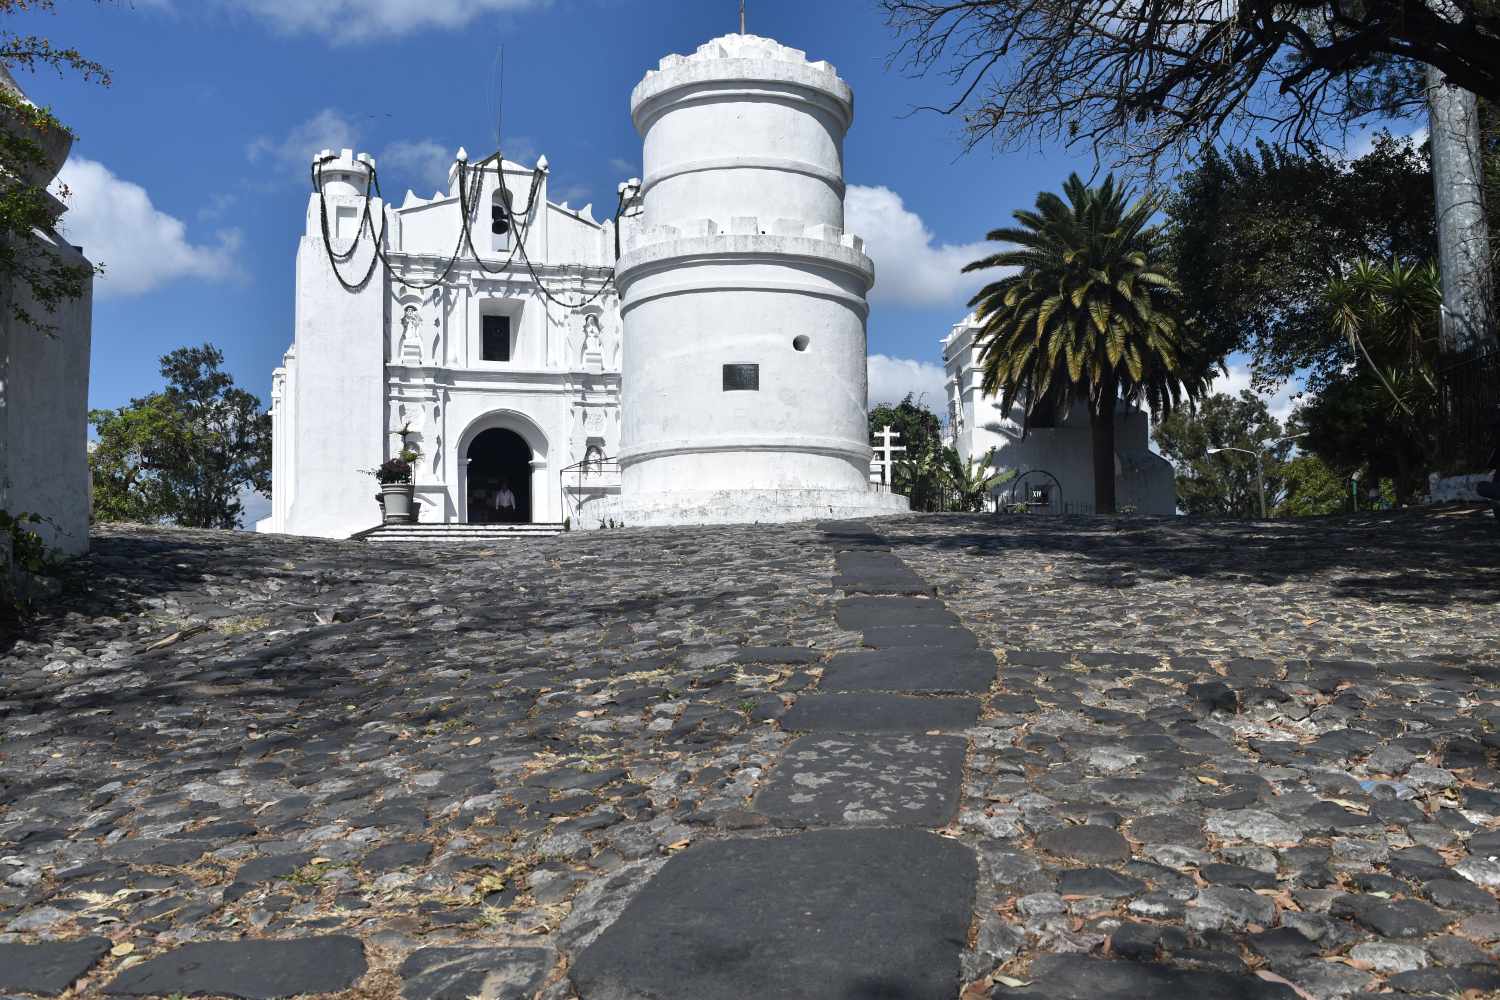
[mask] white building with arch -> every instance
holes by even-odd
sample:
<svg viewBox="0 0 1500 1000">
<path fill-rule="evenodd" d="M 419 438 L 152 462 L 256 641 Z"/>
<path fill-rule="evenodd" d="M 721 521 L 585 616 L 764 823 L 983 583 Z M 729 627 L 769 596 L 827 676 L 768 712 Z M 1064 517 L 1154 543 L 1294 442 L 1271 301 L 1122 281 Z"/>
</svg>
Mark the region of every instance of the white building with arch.
<svg viewBox="0 0 1500 1000">
<path fill-rule="evenodd" d="M 376 163 L 350 150 L 319 153 L 297 260 L 295 338 L 273 378 L 273 511 L 258 530 L 343 538 L 380 523 L 373 470 L 408 444 L 421 450 L 414 477 L 421 522 L 454 523 L 508 520 L 593 527 L 619 519 L 634 525 L 848 517 L 904 511 L 906 500 L 871 486 L 866 419 L 866 321 L 874 268 L 857 236 L 843 231 L 843 142 L 853 118 L 853 94 L 832 66 L 772 40 L 738 33 L 711 40 L 688 56 L 668 55 L 635 87 L 630 110 L 643 139 L 644 179 L 621 184 L 621 212 L 604 221 L 548 199 L 546 157 L 533 167 L 489 157 L 471 167 L 460 149 L 445 191 L 390 207 L 371 195 Z"/>
<path fill-rule="evenodd" d="M 464 226 L 456 163 L 447 189 L 425 199 L 408 192 L 400 207 L 365 198 L 373 158 L 345 150 L 320 154 L 322 196 L 312 193 L 298 250 L 294 339 L 272 379 L 273 491 L 271 515 L 257 524 L 257 530 L 342 538 L 380 523 L 376 481 L 367 472 L 401 451 L 402 434 L 422 451 L 414 476 L 422 522 L 482 522 L 502 517 L 493 502 L 502 482 L 516 496 L 516 521 L 596 524 L 618 507 L 619 472 L 591 460 L 618 453 L 621 335 L 618 301 L 609 279 L 615 256 L 614 222 L 548 199 L 546 157 L 531 167 L 504 159 L 470 169 L 469 229 L 475 253 L 453 251 Z M 506 198 L 517 234 L 496 204 Z M 381 234 L 379 255 L 370 229 Z"/>
<path fill-rule="evenodd" d="M 1062 419 L 1034 419 L 1027 428 L 1022 404 L 1004 410 L 996 397 L 983 392 L 977 335 L 981 327 L 972 313 L 954 326 L 941 343 L 946 374 L 949 428 L 953 446 L 966 461 L 976 462 L 993 453 L 991 467 L 996 471 L 1012 470 L 1019 476 L 1030 473 L 1022 489 L 1033 483 L 1045 490 L 1049 509 L 1073 513 L 1093 513 L 1094 484 L 1091 432 L 1087 405 L 1079 400 Z M 1176 514 L 1175 475 L 1170 463 L 1149 448 L 1149 419 L 1141 408 L 1122 403 L 1116 411 L 1115 445 L 1116 509 L 1161 515 Z M 998 492 L 1005 497 L 1012 486 L 1001 485 Z"/>
</svg>

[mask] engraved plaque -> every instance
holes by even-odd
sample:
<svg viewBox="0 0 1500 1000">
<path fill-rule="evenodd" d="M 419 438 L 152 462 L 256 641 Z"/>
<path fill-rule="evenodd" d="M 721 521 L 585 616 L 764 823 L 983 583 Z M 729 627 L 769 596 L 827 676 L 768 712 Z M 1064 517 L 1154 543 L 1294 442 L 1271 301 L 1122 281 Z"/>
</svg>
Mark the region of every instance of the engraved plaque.
<svg viewBox="0 0 1500 1000">
<path fill-rule="evenodd" d="M 759 391 L 759 364 L 724 364 L 722 372 L 722 383 L 723 391 Z"/>
</svg>

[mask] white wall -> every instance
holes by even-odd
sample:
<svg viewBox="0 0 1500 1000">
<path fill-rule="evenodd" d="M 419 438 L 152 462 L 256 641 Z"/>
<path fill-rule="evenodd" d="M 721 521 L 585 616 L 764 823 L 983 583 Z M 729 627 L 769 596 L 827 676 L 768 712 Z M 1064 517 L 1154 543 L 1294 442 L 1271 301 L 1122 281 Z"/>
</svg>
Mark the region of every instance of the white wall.
<svg viewBox="0 0 1500 1000">
<path fill-rule="evenodd" d="M 0 305 L 0 445 L 0 508 L 13 514 L 36 513 L 48 517 L 50 522 L 32 526 L 48 546 L 63 554 L 76 555 L 87 551 L 91 491 L 87 457 L 87 420 L 92 297 L 92 282 L 81 297 L 61 304 L 53 314 L 38 306 L 24 287 L 14 287 Z M 38 252 L 52 252 L 70 264 L 88 266 L 88 261 L 54 232 L 39 236 Z M 19 324 L 12 318 L 11 295 L 17 295 L 30 312 L 56 327 L 49 333 Z"/>
<path fill-rule="evenodd" d="M 384 396 L 385 341 L 388 292 L 384 265 L 377 261 L 371 279 L 357 291 L 346 291 L 335 277 L 319 230 L 319 198 L 310 195 L 306 233 L 298 244 L 295 316 L 296 375 L 292 383 L 296 444 L 292 464 L 295 486 L 284 530 L 291 533 L 340 538 L 379 522 L 375 480 L 366 473 L 384 461 L 386 430 Z M 374 251 L 368 236 L 360 241 L 352 259 L 339 265 L 340 273 L 354 281 L 365 274 Z M 350 183 L 345 190 L 326 185 L 331 212 L 339 206 L 362 208 L 362 184 Z M 383 210 L 377 199 L 370 210 L 377 220 Z M 335 239 L 336 250 L 348 243 Z M 340 161 L 351 160 L 346 150 Z"/>
</svg>

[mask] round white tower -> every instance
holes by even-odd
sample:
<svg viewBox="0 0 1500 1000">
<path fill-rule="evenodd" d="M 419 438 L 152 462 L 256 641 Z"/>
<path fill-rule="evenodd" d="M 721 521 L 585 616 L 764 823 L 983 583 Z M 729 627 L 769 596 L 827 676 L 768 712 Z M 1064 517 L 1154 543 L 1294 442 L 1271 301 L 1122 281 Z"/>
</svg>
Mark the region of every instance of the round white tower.
<svg viewBox="0 0 1500 1000">
<path fill-rule="evenodd" d="M 624 328 L 621 452 L 623 509 L 626 524 L 789 520 L 905 510 L 905 500 L 870 490 L 866 407 L 866 294 L 874 281 L 873 266 L 857 237 L 843 233 L 843 140 L 852 120 L 852 92 L 831 66 L 766 38 L 734 34 L 708 42 L 690 56 L 668 56 L 636 86 L 631 98 L 632 118 L 644 141 L 644 219 L 616 266 Z"/>
</svg>

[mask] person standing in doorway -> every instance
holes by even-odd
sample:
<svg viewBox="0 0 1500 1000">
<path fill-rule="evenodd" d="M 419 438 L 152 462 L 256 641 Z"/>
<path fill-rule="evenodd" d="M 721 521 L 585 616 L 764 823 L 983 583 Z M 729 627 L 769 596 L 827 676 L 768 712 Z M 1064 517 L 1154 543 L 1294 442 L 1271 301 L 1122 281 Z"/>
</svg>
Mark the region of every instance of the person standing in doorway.
<svg viewBox="0 0 1500 1000">
<path fill-rule="evenodd" d="M 504 522 L 512 522 L 516 520 L 516 499 L 507 481 L 502 480 L 495 495 L 494 505 L 497 513 L 497 520 Z"/>
</svg>

